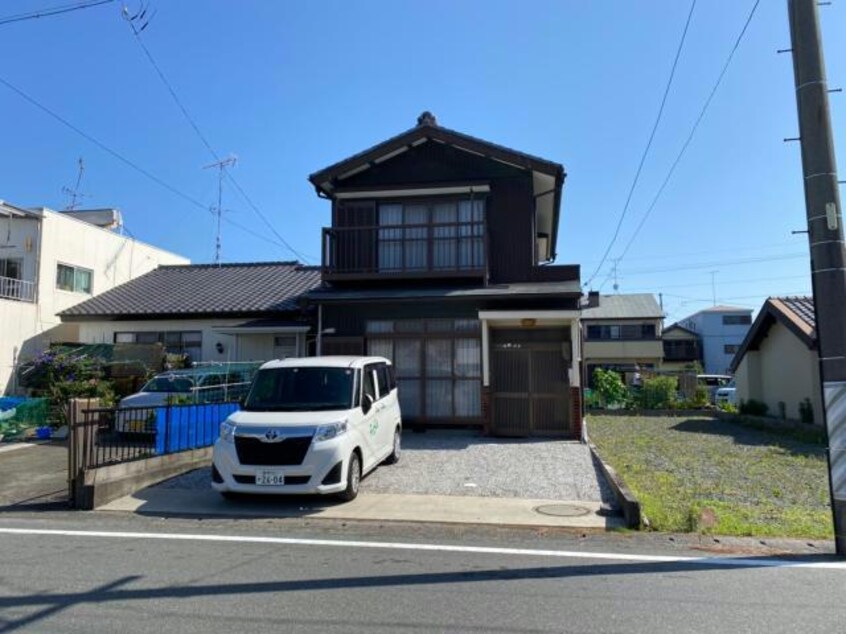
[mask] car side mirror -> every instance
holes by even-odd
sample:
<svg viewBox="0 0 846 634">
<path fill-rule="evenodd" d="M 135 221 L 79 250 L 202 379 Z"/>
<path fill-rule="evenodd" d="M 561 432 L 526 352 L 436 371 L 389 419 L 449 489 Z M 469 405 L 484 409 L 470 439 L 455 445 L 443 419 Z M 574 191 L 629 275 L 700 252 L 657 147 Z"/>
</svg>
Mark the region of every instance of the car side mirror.
<svg viewBox="0 0 846 634">
<path fill-rule="evenodd" d="M 365 394 L 362 400 L 361 408 L 364 414 L 367 414 L 371 409 L 373 405 L 374 401 L 373 397 L 369 394 Z"/>
</svg>

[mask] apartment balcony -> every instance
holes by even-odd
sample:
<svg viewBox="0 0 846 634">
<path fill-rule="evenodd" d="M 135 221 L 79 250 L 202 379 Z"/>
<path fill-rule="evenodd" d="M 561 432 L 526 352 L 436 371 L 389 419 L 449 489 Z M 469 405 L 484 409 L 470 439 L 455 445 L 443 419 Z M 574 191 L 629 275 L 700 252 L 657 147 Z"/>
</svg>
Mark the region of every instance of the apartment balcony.
<svg viewBox="0 0 846 634">
<path fill-rule="evenodd" d="M 0 299 L 35 303 L 35 284 L 34 282 L 0 276 Z"/>
<path fill-rule="evenodd" d="M 694 341 L 680 340 L 676 341 L 672 340 L 664 340 L 663 344 L 664 354 L 664 360 L 674 362 L 690 362 L 702 360 L 702 354 L 698 342 Z"/>
<path fill-rule="evenodd" d="M 433 279 L 458 278 L 484 280 L 487 273 L 487 238 L 484 221 L 424 224 L 383 225 L 358 227 L 335 227 L 323 229 L 323 279 L 330 282 L 420 278 Z"/>
</svg>

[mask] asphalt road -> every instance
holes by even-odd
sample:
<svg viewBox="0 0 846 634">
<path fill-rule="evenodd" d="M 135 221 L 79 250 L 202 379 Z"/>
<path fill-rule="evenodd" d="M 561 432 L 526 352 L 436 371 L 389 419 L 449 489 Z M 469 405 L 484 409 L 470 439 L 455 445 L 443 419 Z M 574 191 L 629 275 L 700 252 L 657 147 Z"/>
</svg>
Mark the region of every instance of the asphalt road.
<svg viewBox="0 0 846 634">
<path fill-rule="evenodd" d="M 800 568 L 746 552 L 729 566 L 725 557 L 714 558 L 688 543 L 673 545 L 663 537 L 542 533 L 534 531 L 476 530 L 400 525 L 386 526 L 275 520 L 217 520 L 159 519 L 88 513 L 0 517 L 0 632 L 268 632 L 637 632 L 840 632 L 846 619 L 846 563 L 824 555 L 793 557 L 789 563 L 810 563 L 818 567 Z M 32 531 L 66 531 L 60 534 L 37 534 Z M 676 559 L 689 556 L 702 558 L 695 562 Z"/>
</svg>

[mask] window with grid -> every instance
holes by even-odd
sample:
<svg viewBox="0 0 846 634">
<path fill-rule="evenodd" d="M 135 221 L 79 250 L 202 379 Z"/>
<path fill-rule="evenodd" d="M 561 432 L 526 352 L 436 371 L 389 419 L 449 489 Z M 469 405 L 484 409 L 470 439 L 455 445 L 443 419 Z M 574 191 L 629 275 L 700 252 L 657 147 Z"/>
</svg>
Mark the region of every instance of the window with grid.
<svg viewBox="0 0 846 634">
<path fill-rule="evenodd" d="M 478 334 L 479 322 L 475 320 L 433 319 L 425 320 L 370 321 L 367 325 L 367 354 L 386 357 L 393 362 L 403 414 L 413 418 L 441 419 L 458 418 L 477 418 L 481 416 L 481 342 Z"/>
<path fill-rule="evenodd" d="M 114 332 L 114 343 L 123 343 L 152 344 L 160 343 L 164 345 L 169 354 L 187 354 L 192 361 L 200 361 L 202 357 L 202 331 L 137 331 L 135 332 Z"/>
<path fill-rule="evenodd" d="M 485 203 L 484 199 L 469 199 L 431 202 L 397 203 L 385 203 L 378 206 L 378 249 L 379 271 L 398 271 L 455 270 L 480 268 L 484 261 L 483 227 Z"/>
</svg>

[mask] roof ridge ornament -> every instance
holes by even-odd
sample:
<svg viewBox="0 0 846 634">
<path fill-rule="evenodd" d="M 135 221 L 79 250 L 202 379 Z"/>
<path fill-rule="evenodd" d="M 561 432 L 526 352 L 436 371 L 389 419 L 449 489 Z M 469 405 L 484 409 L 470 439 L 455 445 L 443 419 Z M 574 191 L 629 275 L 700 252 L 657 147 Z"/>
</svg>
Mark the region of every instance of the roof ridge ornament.
<svg viewBox="0 0 846 634">
<path fill-rule="evenodd" d="M 427 110 L 420 114 L 417 119 L 417 125 L 422 126 L 426 125 L 434 127 L 438 126 L 437 120 L 434 114 Z"/>
</svg>

